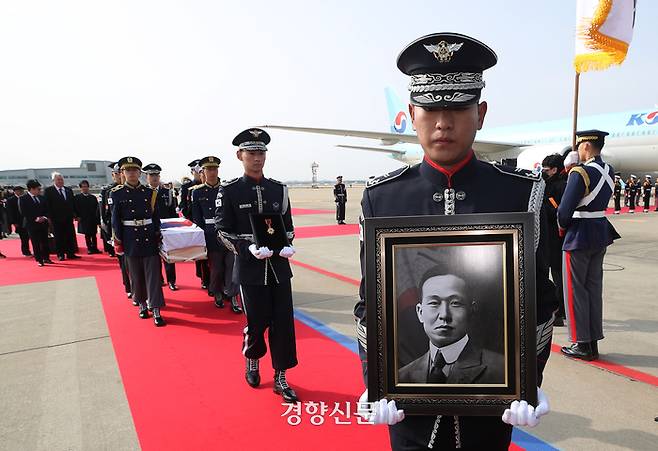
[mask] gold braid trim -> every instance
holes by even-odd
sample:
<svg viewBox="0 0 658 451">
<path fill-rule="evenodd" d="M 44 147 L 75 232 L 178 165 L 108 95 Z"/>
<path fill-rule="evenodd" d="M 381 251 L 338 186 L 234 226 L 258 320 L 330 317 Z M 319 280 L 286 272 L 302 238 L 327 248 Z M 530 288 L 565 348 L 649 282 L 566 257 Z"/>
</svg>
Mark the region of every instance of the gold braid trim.
<svg viewBox="0 0 658 451">
<path fill-rule="evenodd" d="M 570 170 L 569 175 L 573 172 L 575 172 L 581 175 L 585 184 L 585 191 L 584 196 L 587 196 L 589 194 L 590 190 L 589 191 L 590 181 L 589 176 L 586 171 L 582 166 L 575 166 Z"/>
</svg>

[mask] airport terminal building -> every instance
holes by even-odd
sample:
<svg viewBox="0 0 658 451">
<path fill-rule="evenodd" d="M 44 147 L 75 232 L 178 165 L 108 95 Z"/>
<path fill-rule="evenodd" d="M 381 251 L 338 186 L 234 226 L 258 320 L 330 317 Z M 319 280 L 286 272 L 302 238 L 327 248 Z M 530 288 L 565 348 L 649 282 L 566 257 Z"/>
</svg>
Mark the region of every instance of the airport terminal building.
<svg viewBox="0 0 658 451">
<path fill-rule="evenodd" d="M 25 185 L 28 179 L 38 179 L 43 186 L 47 186 L 51 184 L 51 176 L 52 172 L 58 172 L 62 174 L 65 181 L 65 185 L 72 187 L 76 187 L 81 180 L 88 180 L 91 186 L 101 186 L 112 182 L 111 171 L 108 166 L 112 162 L 101 160 L 82 160 L 79 167 L 73 168 L 48 168 L 26 169 L 16 169 L 0 171 L 0 186 L 4 186 Z"/>
</svg>

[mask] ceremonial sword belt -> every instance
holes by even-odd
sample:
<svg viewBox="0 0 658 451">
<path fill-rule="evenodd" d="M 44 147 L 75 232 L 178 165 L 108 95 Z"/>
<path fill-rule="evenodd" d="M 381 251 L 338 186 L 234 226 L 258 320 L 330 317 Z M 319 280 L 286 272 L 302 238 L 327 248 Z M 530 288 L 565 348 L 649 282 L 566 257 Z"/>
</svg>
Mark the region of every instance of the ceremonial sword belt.
<svg viewBox="0 0 658 451">
<path fill-rule="evenodd" d="M 122 224 L 126 226 L 145 226 L 153 223 L 152 219 L 138 219 L 136 220 L 124 220 L 123 219 Z"/>
<path fill-rule="evenodd" d="M 574 211 L 572 218 L 590 219 L 593 218 L 601 218 L 605 217 L 605 211 L 596 211 L 592 212 L 588 211 Z"/>
</svg>

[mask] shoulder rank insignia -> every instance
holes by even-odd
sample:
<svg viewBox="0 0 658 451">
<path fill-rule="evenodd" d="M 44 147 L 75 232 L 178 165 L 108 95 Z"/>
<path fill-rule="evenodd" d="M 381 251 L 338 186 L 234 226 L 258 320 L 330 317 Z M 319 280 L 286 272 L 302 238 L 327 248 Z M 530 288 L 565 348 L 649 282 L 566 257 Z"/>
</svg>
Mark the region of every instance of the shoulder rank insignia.
<svg viewBox="0 0 658 451">
<path fill-rule="evenodd" d="M 119 184 L 115 186 L 116 187 L 111 188 L 111 192 L 114 192 L 119 190 L 123 188 L 124 186 L 123 184 Z"/>
<path fill-rule="evenodd" d="M 227 186 L 232 184 L 238 181 L 239 179 L 240 178 L 236 178 L 226 181 L 222 181 L 221 186 Z"/>
<path fill-rule="evenodd" d="M 492 163 L 492 166 L 497 169 L 500 173 L 508 175 L 522 178 L 536 182 L 541 180 L 540 174 L 537 174 L 530 170 L 504 165 L 497 163 Z"/>
<path fill-rule="evenodd" d="M 408 170 L 411 166 L 407 165 L 407 166 L 400 168 L 396 170 L 374 178 L 367 181 L 366 184 L 366 188 L 371 188 L 375 186 L 379 185 L 394 179 L 398 177 Z"/>
</svg>

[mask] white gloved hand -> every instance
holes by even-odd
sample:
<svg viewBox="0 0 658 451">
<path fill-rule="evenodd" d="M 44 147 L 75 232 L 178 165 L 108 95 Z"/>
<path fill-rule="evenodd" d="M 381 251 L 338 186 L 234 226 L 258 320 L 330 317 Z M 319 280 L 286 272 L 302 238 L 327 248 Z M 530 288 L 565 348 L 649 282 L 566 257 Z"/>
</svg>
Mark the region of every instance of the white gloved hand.
<svg viewBox="0 0 658 451">
<path fill-rule="evenodd" d="M 296 252 L 296 251 L 293 246 L 284 246 L 279 253 L 280 256 L 285 258 L 289 258 L 293 256 Z"/>
<path fill-rule="evenodd" d="M 270 257 L 273 255 L 273 251 L 269 250 L 267 247 L 263 247 L 257 248 L 255 244 L 251 244 L 248 249 L 252 254 L 255 257 L 260 260 L 261 259 L 265 259 Z"/>
<path fill-rule="evenodd" d="M 388 425 L 394 425 L 404 420 L 405 416 L 404 410 L 398 410 L 394 400 L 388 401 L 384 398 L 376 402 L 372 403 L 372 411 L 368 407 L 368 391 L 366 389 L 359 399 L 357 413 L 373 424 L 379 425 L 383 424 Z"/>
<path fill-rule="evenodd" d="M 509 408 L 505 410 L 502 416 L 502 421 L 513 426 L 525 426 L 534 427 L 538 425 L 540 421 L 540 417 L 549 413 L 550 411 L 549 401 L 545 393 L 539 388 L 537 388 L 537 394 L 538 404 L 536 408 L 528 404 L 525 400 L 517 401 L 513 401 Z"/>
</svg>

